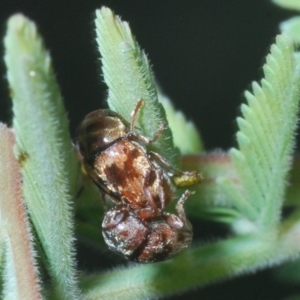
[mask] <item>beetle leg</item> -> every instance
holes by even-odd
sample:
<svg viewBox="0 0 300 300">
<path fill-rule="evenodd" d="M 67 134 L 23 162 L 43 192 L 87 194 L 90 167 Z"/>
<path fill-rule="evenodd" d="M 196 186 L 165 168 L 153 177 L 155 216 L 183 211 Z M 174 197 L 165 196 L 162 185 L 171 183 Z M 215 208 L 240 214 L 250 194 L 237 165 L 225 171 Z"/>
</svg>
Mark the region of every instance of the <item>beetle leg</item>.
<svg viewBox="0 0 300 300">
<path fill-rule="evenodd" d="M 152 138 L 147 138 L 149 137 L 144 136 L 133 131 L 130 131 L 126 134 L 125 139 L 128 139 L 137 141 L 142 143 L 146 145 L 152 144 L 153 143 L 159 138 L 162 133 L 166 128 L 165 124 L 163 121 L 160 126 L 156 132 L 154 134 Z"/>
<path fill-rule="evenodd" d="M 159 191 L 157 196 L 158 196 L 160 203 L 160 207 L 157 206 L 157 203 L 154 198 L 153 193 L 149 187 L 151 187 L 153 183 L 150 177 L 155 175 L 155 179 L 153 180 L 159 180 L 159 184 L 161 181 L 162 171 L 156 169 L 154 174 L 152 171 L 147 172 L 147 173 L 144 179 L 145 181 L 143 189 L 144 194 L 148 201 L 150 207 L 140 209 L 141 213 L 142 216 L 146 215 L 146 218 L 158 216 L 163 208 L 164 208 L 164 191 L 161 191 L 161 187 L 159 186 L 160 191 Z"/>
<path fill-rule="evenodd" d="M 131 119 L 130 128 L 130 132 L 133 132 L 134 130 L 137 117 L 137 116 L 144 104 L 144 101 L 141 99 L 140 98 L 137 102 L 137 103 L 134 110 L 131 113 Z"/>
<path fill-rule="evenodd" d="M 162 132 L 166 129 L 166 125 L 165 122 L 161 122 L 161 123 L 158 129 L 154 134 L 152 138 L 149 138 L 134 132 L 136 120 L 137 120 L 137 116 L 140 111 L 144 105 L 144 100 L 140 99 L 137 102 L 135 109 L 132 111 L 131 116 L 130 129 L 128 133 L 126 134 L 125 138 L 129 139 L 133 139 L 141 142 L 148 145 L 149 144 L 153 143 L 158 139 Z"/>
<path fill-rule="evenodd" d="M 160 136 L 161 135 L 163 131 L 167 129 L 166 123 L 165 122 L 161 122 L 160 126 L 159 127 L 155 133 L 154 134 L 151 140 L 150 138 L 148 144 L 154 143 Z"/>
<path fill-rule="evenodd" d="M 195 171 L 182 171 L 172 166 L 169 161 L 168 161 L 163 157 L 159 154 L 157 152 L 149 151 L 148 153 L 153 160 L 159 164 L 160 164 L 170 171 L 172 173 L 171 176 L 172 180 L 176 186 L 180 188 L 187 187 L 200 183 L 203 179 L 203 175 Z"/>
<path fill-rule="evenodd" d="M 107 204 L 105 194 L 104 192 L 100 190 L 102 203 L 103 205 L 104 211 L 107 212 Z"/>
<path fill-rule="evenodd" d="M 163 211 L 166 205 L 166 196 L 164 188 L 165 187 L 161 184 L 159 186 L 159 188 L 158 193 L 160 201 L 161 207 L 161 211 Z M 163 171 L 160 169 L 156 169 L 156 175 L 159 181 L 160 182 L 158 183 L 162 183 L 164 179 L 163 176 Z"/>
<path fill-rule="evenodd" d="M 180 219 L 185 223 L 187 222 L 187 220 L 185 212 L 183 206 L 185 202 L 188 198 L 190 196 L 195 193 L 192 191 L 186 190 L 178 201 L 175 208 L 176 208 L 176 210 Z"/>
</svg>

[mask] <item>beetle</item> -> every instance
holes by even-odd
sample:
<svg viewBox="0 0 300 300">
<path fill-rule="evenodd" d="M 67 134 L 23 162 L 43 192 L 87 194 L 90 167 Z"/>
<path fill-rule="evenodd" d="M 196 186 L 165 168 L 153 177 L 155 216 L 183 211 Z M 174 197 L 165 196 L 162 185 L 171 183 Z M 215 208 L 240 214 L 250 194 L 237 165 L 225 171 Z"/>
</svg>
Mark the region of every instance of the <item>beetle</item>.
<svg viewBox="0 0 300 300">
<path fill-rule="evenodd" d="M 139 100 L 134 110 L 131 115 L 131 123 L 127 122 L 122 116 L 110 110 L 106 109 L 97 110 L 87 115 L 82 123 L 80 128 L 78 141 L 79 149 L 85 171 L 100 190 L 104 199 L 106 195 L 116 204 L 128 204 L 140 217 L 145 219 L 160 216 L 168 204 L 173 200 L 175 192 L 176 186 L 183 187 L 189 186 L 200 182 L 201 176 L 197 172 L 181 171 L 176 169 L 163 157 L 157 153 L 147 150 L 148 145 L 155 142 L 165 128 L 163 122 L 155 134 L 152 139 L 139 134 L 134 131 L 137 115 L 144 104 L 144 100 Z"/>
<path fill-rule="evenodd" d="M 102 225 L 102 231 L 104 239 L 111 250 L 123 255 L 129 260 L 141 263 L 150 263 L 157 262 L 169 259 L 180 253 L 191 244 L 193 232 L 191 224 L 187 219 L 183 208 L 183 204 L 192 192 L 186 191 L 176 205 L 176 209 L 178 216 L 174 214 L 164 212 L 159 216 L 149 219 L 143 219 L 139 217 L 134 210 L 132 210 L 128 204 L 121 204 L 114 207 L 107 211 L 104 217 Z"/>
</svg>

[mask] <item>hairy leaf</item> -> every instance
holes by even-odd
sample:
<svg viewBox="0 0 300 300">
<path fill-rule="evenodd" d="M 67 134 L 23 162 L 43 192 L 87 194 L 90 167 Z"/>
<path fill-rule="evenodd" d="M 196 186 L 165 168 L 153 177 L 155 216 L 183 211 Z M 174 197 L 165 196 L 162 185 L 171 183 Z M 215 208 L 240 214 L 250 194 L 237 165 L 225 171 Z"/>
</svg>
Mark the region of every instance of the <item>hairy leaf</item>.
<svg viewBox="0 0 300 300">
<path fill-rule="evenodd" d="M 222 279 L 228 277 L 251 272 L 280 263 L 298 254 L 300 245 L 300 240 L 294 238 L 300 234 L 300 229 L 299 225 L 294 223 L 291 227 L 282 225 L 278 239 L 275 240 L 272 235 L 267 232 L 263 232 L 259 235 L 255 234 L 250 234 L 233 237 L 227 240 L 198 246 L 191 249 L 170 261 L 160 263 L 138 266 L 134 265 L 130 267 L 117 269 L 101 274 L 96 274 L 82 278 L 81 285 L 86 294 L 86 299 L 156 299 L 160 297 L 169 296 Z"/>
<path fill-rule="evenodd" d="M 182 155 L 191 154 L 198 154 L 204 151 L 204 146 L 198 131 L 195 126 L 193 122 L 187 120 L 183 113 L 180 111 L 176 111 L 170 100 L 164 95 L 159 91 L 158 92 L 159 100 L 162 104 L 166 112 L 168 122 L 173 134 L 174 145 L 179 149 Z"/>
<path fill-rule="evenodd" d="M 239 131 L 237 135 L 239 150 L 233 148 L 230 152 L 240 180 L 241 191 L 244 201 L 255 210 L 255 217 L 244 210 L 243 214 L 258 224 L 272 228 L 279 221 L 281 208 L 284 199 L 288 172 L 290 170 L 294 143 L 299 101 L 299 72 L 293 54 L 294 48 L 291 40 L 283 36 L 278 36 L 275 43 L 271 48 L 271 52 L 267 57 L 267 61 L 263 68 L 264 76 L 260 84 L 254 82 L 252 86 L 253 91 L 245 93 L 247 104 L 243 104 L 241 108 L 243 117 L 238 119 Z"/>
<path fill-rule="evenodd" d="M 137 127 L 141 129 L 142 134 L 151 138 L 163 122 L 167 125 L 166 115 L 162 105 L 158 101 L 157 91 L 151 67 L 145 53 L 141 49 L 132 34 L 129 26 L 127 22 L 122 22 L 120 18 L 113 13 L 109 8 L 104 7 L 96 11 L 96 18 L 97 40 L 102 58 L 102 68 L 105 81 L 108 87 L 108 103 L 110 108 L 123 116 L 126 120 L 130 121 L 130 116 L 135 107 L 138 100 L 140 99 L 144 100 L 145 105 L 140 112 L 137 121 Z M 160 153 L 174 163 L 176 162 L 177 152 L 173 145 L 171 130 L 167 127 L 159 138 L 154 144 L 154 150 Z"/>
<path fill-rule="evenodd" d="M 36 264 L 35 259 L 35 254 L 33 250 L 32 239 L 24 205 L 22 197 L 21 182 L 22 182 L 19 165 L 13 153 L 13 149 L 15 141 L 13 132 L 7 128 L 4 124 L 0 124 L 0 171 L 1 175 L 0 182 L 0 210 L 1 214 L 0 219 L 1 251 L 3 248 L 3 242 L 5 239 L 5 263 L 3 272 L 4 280 L 4 286 L 2 299 L 20 299 L 29 300 L 42 299 L 40 292 L 40 287 L 38 281 Z"/>
<path fill-rule="evenodd" d="M 43 248 L 48 259 L 50 272 L 57 295 L 62 299 L 78 299 L 78 293 L 76 282 L 73 247 L 74 241 L 72 216 L 70 202 L 76 193 L 76 184 L 78 176 L 78 168 L 75 153 L 72 146 L 68 130 L 68 123 L 57 83 L 52 70 L 50 56 L 45 49 L 34 24 L 22 15 L 15 15 L 9 19 L 5 43 L 5 61 L 7 68 L 7 76 L 13 100 L 13 111 L 14 115 L 13 126 L 16 132 L 17 152 L 22 168 L 24 184 L 23 192 L 30 215 Z"/>
</svg>

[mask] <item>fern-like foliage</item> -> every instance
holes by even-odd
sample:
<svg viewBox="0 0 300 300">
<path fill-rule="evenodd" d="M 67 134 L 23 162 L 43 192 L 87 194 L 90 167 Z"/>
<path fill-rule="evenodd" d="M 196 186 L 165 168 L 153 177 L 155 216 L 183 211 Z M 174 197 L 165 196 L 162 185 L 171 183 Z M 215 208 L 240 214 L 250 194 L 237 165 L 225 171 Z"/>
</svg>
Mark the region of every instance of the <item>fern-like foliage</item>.
<svg viewBox="0 0 300 300">
<path fill-rule="evenodd" d="M 237 136 L 239 150 L 233 148 L 230 153 L 237 171 L 239 182 L 238 198 L 237 202 L 243 202 L 252 212 L 245 210 L 240 212 L 259 226 L 274 228 L 280 219 L 281 206 L 284 200 L 285 191 L 292 158 L 299 102 L 299 72 L 293 54 L 293 45 L 290 39 L 279 35 L 276 40 L 276 44 L 271 47 L 271 51 L 263 68 L 264 76 L 260 84 L 254 82 L 252 86 L 253 92 L 245 92 L 247 103 L 241 106 L 243 117 L 237 118 L 239 129 Z"/>
</svg>

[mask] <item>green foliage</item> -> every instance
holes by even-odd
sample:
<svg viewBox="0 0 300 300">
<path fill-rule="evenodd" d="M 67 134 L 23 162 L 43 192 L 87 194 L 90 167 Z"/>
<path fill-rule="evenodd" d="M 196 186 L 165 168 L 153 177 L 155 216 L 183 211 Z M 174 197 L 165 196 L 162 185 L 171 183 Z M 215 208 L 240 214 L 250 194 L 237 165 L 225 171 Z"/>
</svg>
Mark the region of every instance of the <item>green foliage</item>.
<svg viewBox="0 0 300 300">
<path fill-rule="evenodd" d="M 300 17 L 298 16 L 291 18 L 288 20 L 281 23 L 280 26 L 281 31 L 293 39 L 295 42 L 299 43 L 300 41 Z"/>
<path fill-rule="evenodd" d="M 284 8 L 291 9 L 300 10 L 300 2 L 297 0 L 273 0 L 274 3 Z"/>
<path fill-rule="evenodd" d="M 27 300 L 42 299 L 39 286 L 36 265 L 35 254 L 31 246 L 30 242 L 32 238 L 29 225 L 25 211 L 25 207 L 23 202 L 21 188 L 21 176 L 18 163 L 13 153 L 13 148 L 15 143 L 15 139 L 12 130 L 8 129 L 4 124 L 0 124 L 0 170 L 1 174 L 7 174 L 7 176 L 3 176 L 0 182 L 0 188 L 1 192 L 0 199 L 0 210 L 1 214 L 0 219 L 1 267 L 3 279 L 3 290 L 1 293 L 2 299 L 22 299 Z"/>
<path fill-rule="evenodd" d="M 135 107 L 138 100 L 141 99 L 145 101 L 145 105 L 138 117 L 137 124 L 143 135 L 150 137 L 158 130 L 161 123 L 168 124 L 165 112 L 162 106 L 158 101 L 157 90 L 150 65 L 146 55 L 140 48 L 132 34 L 129 26 L 127 22 L 122 22 L 120 18 L 115 16 L 110 9 L 104 7 L 96 12 L 96 18 L 95 22 L 97 31 L 97 40 L 102 58 L 102 69 L 105 81 L 108 87 L 108 104 L 111 109 L 121 114 L 126 120 L 130 121 L 130 115 Z M 154 149 L 174 163 L 177 163 L 177 153 L 173 145 L 172 134 L 168 127 L 154 144 Z"/>
<path fill-rule="evenodd" d="M 15 15 L 9 19 L 6 37 L 4 41 L 5 47 L 5 62 L 8 70 L 7 75 L 12 97 L 14 118 L 13 126 L 16 133 L 17 155 L 22 167 L 23 183 L 23 193 L 30 216 L 48 261 L 48 267 L 51 274 L 58 297 L 62 299 L 77 299 L 76 279 L 73 244 L 74 240 L 73 233 L 73 223 L 70 202 L 76 193 L 76 184 L 79 172 L 78 164 L 69 134 L 67 117 L 62 102 L 62 98 L 52 70 L 49 54 L 45 49 L 33 23 L 21 15 Z"/>
<path fill-rule="evenodd" d="M 250 215 L 248 206 L 246 211 L 240 211 L 243 215 L 260 226 L 272 228 L 279 222 L 286 184 L 287 176 L 291 166 L 291 160 L 296 128 L 299 102 L 299 70 L 293 56 L 293 46 L 287 38 L 279 36 L 276 41 L 276 45 L 271 46 L 271 52 L 267 57 L 267 62 L 263 68 L 265 76 L 260 85 L 256 83 L 252 85 L 253 93 L 248 92 L 244 93 L 249 104 L 241 107 L 243 118 L 237 119 L 240 130 L 237 134 L 237 138 L 240 150 L 232 149 L 230 153 L 240 182 L 239 202 L 245 202 L 251 209 Z"/>
<path fill-rule="evenodd" d="M 3 125 L 0 126 L 0 153 L 0 169 L 2 176 L 0 180 L 0 250 L 1 276 L 5 286 L 4 295 L 9 298 L 13 283 L 16 287 L 15 298 L 28 292 L 22 299 L 39 299 L 39 281 L 44 287 L 44 278 L 50 277 L 52 285 L 46 286 L 49 299 L 118 299 L 149 299 L 172 295 L 222 279 L 275 265 L 299 256 L 300 240 L 295 238 L 300 232 L 299 188 L 292 185 L 286 192 L 292 159 L 299 104 L 299 69 L 295 59 L 293 42 L 286 36 L 278 36 L 267 58 L 264 68 L 264 77 L 260 83 L 253 83 L 251 92 L 245 92 L 246 103 L 241 106 L 242 117 L 237 118 L 239 129 L 237 135 L 238 149 L 233 148 L 227 153 L 221 151 L 184 157 L 182 161 L 185 167 L 203 172 L 204 182 L 195 188 L 196 194 L 186 202 L 187 213 L 198 219 L 202 218 L 225 223 L 232 229 L 232 236 L 222 240 L 194 246 L 172 260 L 160 263 L 144 265 L 131 265 L 99 274 L 81 274 L 78 281 L 74 259 L 74 225 L 72 209 L 75 198 L 77 237 L 98 249 L 105 249 L 99 226 L 103 211 L 96 188 L 83 176 L 80 181 L 85 188 L 79 193 L 79 166 L 68 130 L 68 123 L 57 83 L 53 74 L 49 55 L 45 49 L 33 23 L 20 14 L 9 19 L 5 43 L 5 59 L 14 112 L 13 127 L 16 136 L 15 153 L 18 163 L 10 151 L 14 145 L 12 132 Z M 177 152 L 173 144 L 170 128 L 174 130 L 174 141 L 183 153 L 203 152 L 203 146 L 196 128 L 181 114 L 177 113 L 169 102 L 158 92 L 147 57 L 133 37 L 128 24 L 117 17 L 107 7 L 96 11 L 97 40 L 102 57 L 104 78 L 108 88 L 108 105 L 128 120 L 137 100 L 142 99 L 146 102 L 138 118 L 138 127 L 144 135 L 151 137 L 168 117 L 169 127 L 155 145 L 155 150 L 175 162 Z M 33 237 L 29 235 L 30 229 L 23 209 L 19 219 L 17 213 L 23 196 L 34 233 Z M 283 205 L 294 205 L 294 211 L 285 220 L 281 217 Z M 27 266 L 21 281 L 14 266 Z M 42 266 L 40 274 L 36 271 L 34 247 L 38 252 L 38 263 Z M 291 175 L 294 180 L 299 177 L 299 168 L 295 163 Z M 7 237 L 17 246 L 8 248 Z M 25 233 L 21 235 L 16 228 L 21 225 Z M 29 275 L 34 279 L 23 287 Z M 21 171 L 23 177 L 22 182 L 18 179 Z M 103 253 L 98 251 L 100 261 Z M 184 129 L 180 134 L 178 128 Z"/>
<path fill-rule="evenodd" d="M 282 33 L 287 36 L 291 38 L 298 46 L 300 42 L 300 18 L 299 16 L 295 16 L 283 22 L 281 22 L 280 26 L 279 26 Z M 273 2 L 280 6 L 284 8 L 291 9 L 300 10 L 300 2 L 297 0 L 273 0 Z M 295 53 L 295 57 L 297 61 L 298 65 L 300 62 L 300 53 L 298 49 Z"/>
<path fill-rule="evenodd" d="M 182 112 L 176 111 L 171 102 L 168 98 L 159 91 L 158 92 L 158 96 L 159 100 L 162 104 L 166 112 L 166 115 L 168 122 L 173 134 L 174 146 L 177 147 L 182 155 L 193 154 L 198 154 L 204 151 L 204 147 L 199 133 L 196 128 L 194 124 L 186 119 Z"/>
</svg>

